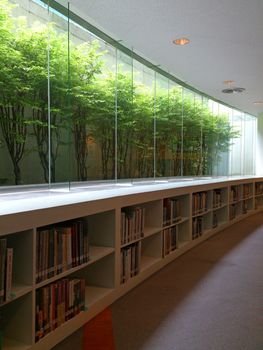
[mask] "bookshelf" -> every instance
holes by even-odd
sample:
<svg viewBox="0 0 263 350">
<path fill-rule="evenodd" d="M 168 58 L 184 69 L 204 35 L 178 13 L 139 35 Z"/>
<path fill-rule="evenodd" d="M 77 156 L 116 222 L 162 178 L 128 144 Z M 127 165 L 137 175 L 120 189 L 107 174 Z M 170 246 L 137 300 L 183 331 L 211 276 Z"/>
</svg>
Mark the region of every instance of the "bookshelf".
<svg viewBox="0 0 263 350">
<path fill-rule="evenodd" d="M 180 255 L 229 225 L 263 209 L 263 178 L 239 178 L 235 180 L 209 180 L 167 183 L 120 188 L 108 191 L 104 189 L 80 194 L 57 194 L 58 198 L 48 198 L 44 207 L 45 198 L 37 203 L 28 194 L 27 207 L 22 203 L 20 208 L 15 209 L 11 199 L 0 211 L 0 248 L 12 250 L 11 290 L 5 293 L 0 306 L 0 329 L 3 334 L 3 350 L 50 349 L 83 325 L 110 304 Z M 41 308 L 52 311 L 44 311 L 48 332 L 40 333 L 42 318 Z M 0 263 L 1 278 L 6 278 L 7 264 Z M 61 309 L 64 300 L 68 306 Z M 59 270 L 58 265 L 65 263 L 63 268 Z M 75 310 L 70 313 L 73 302 Z M 55 318 L 59 312 L 59 323 Z"/>
<path fill-rule="evenodd" d="M 228 220 L 228 188 L 226 187 L 222 187 L 224 188 L 219 188 L 213 189 L 212 194 L 212 205 L 213 203 L 212 212 L 212 228 L 214 229 L 221 226 L 226 224 Z"/>
<path fill-rule="evenodd" d="M 259 182 L 255 182 L 255 209 L 257 209 L 259 210 L 263 208 L 263 182 L 261 181 Z"/>
</svg>

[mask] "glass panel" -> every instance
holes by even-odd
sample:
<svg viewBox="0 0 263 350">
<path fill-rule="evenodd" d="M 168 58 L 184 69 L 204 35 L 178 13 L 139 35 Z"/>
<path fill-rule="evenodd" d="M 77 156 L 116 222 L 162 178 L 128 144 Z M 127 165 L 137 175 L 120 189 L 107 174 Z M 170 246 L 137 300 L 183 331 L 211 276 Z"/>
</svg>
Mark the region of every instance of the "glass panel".
<svg viewBox="0 0 263 350">
<path fill-rule="evenodd" d="M 245 113 L 244 123 L 245 123 L 243 139 L 244 157 L 244 175 L 250 175 L 254 174 L 254 165 L 255 143 L 255 124 L 256 118 L 250 115 L 246 114 Z"/>
<path fill-rule="evenodd" d="M 99 71 L 95 74 L 93 82 L 89 87 L 89 97 L 88 99 L 90 116 L 87 121 L 86 126 L 88 128 L 87 133 L 88 161 L 88 180 L 103 180 L 116 179 L 117 176 L 116 141 L 117 95 L 117 78 L 116 74 L 117 64 L 117 54 L 116 49 L 104 42 L 96 38 L 96 41 L 99 45 L 97 50 L 98 56 Z"/>
<path fill-rule="evenodd" d="M 72 166 L 71 171 L 71 180 L 79 181 L 115 179 L 115 114 L 116 58 L 115 49 L 79 26 L 71 22 L 71 34 L 70 75 L 71 87 L 72 123 L 71 162 Z"/>
<path fill-rule="evenodd" d="M 126 167 L 128 169 L 128 173 L 124 173 L 122 177 L 137 178 L 145 178 L 154 176 L 154 101 L 155 79 L 155 72 L 135 60 L 133 60 L 133 93 L 134 95 L 133 100 L 132 113 L 133 117 L 129 124 L 131 129 L 129 136 L 130 140 L 129 163 Z"/>
<path fill-rule="evenodd" d="M 168 177 L 181 175 L 182 151 L 182 88 L 175 83 L 157 73 L 156 86 L 156 151 L 157 167 L 156 176 L 163 176 Z"/>
<path fill-rule="evenodd" d="M 169 128 L 170 108 L 169 80 L 161 75 L 156 73 L 156 95 L 155 100 L 156 130 L 156 176 L 167 176 L 170 167 L 169 163 L 168 154 L 169 145 L 171 136 Z"/>
<path fill-rule="evenodd" d="M 167 137 L 167 158 L 168 162 L 166 170 L 166 176 L 180 176 L 182 169 L 182 87 L 178 85 L 171 81 L 169 81 L 169 104 L 167 133 L 169 137 Z"/>
<path fill-rule="evenodd" d="M 216 165 L 216 169 L 214 169 L 214 175 L 229 175 L 229 158 L 230 146 L 232 142 L 232 138 L 234 137 L 234 133 L 232 132 L 230 123 L 229 118 L 231 111 L 229 107 L 219 104 L 219 113 L 217 117 L 217 141 L 216 148 L 217 152 L 215 157 L 217 162 Z"/>
<path fill-rule="evenodd" d="M 46 7 L 40 7 L 33 3 L 25 1 L 17 1 L 15 7 L 12 2 L 0 1 L 0 124 L 0 152 L 1 162 L 4 166 L 0 167 L 0 185 L 6 185 L 37 184 L 49 181 L 42 170 L 42 164 L 39 154 L 39 143 L 37 130 L 40 123 L 43 129 L 47 130 L 47 54 L 48 38 L 47 23 L 48 13 Z M 47 144 L 47 134 L 45 131 L 42 136 L 43 143 Z"/>
<path fill-rule="evenodd" d="M 237 175 L 242 174 L 242 161 L 241 157 L 242 151 L 242 127 L 243 113 L 239 111 L 232 109 L 232 114 L 231 123 L 233 131 L 235 132 L 236 138 L 233 139 L 231 147 L 230 167 L 230 174 L 233 175 Z"/>
<path fill-rule="evenodd" d="M 202 154 L 201 150 L 202 140 L 202 121 L 201 114 L 202 111 L 200 103 L 196 98 L 194 92 L 193 94 L 190 90 L 184 89 L 183 100 L 183 176 L 188 176 L 199 175 L 201 171 L 202 161 Z"/>
<path fill-rule="evenodd" d="M 68 29 L 72 30 L 72 25 L 67 18 L 54 11 L 49 6 L 48 45 L 49 43 L 48 58 L 48 72 L 49 76 L 48 95 L 48 116 L 50 123 L 49 135 L 50 139 L 49 145 L 43 144 L 39 144 L 39 152 L 42 159 L 41 161 L 45 174 L 47 171 L 48 158 L 50 158 L 50 180 L 52 184 L 59 182 L 68 182 L 69 180 L 71 145 L 70 134 L 72 113 L 71 106 L 72 94 L 69 76 L 71 61 L 73 65 L 73 59 L 69 54 L 73 55 L 75 45 Z M 68 7 L 68 4 L 65 0 L 63 6 Z M 38 127 L 42 128 L 42 124 Z"/>
</svg>

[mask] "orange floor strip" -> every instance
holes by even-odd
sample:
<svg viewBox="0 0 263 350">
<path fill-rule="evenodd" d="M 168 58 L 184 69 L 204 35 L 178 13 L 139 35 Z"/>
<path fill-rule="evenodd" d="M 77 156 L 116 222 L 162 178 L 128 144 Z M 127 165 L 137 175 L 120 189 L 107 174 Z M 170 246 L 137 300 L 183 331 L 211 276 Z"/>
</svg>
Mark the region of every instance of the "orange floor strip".
<svg viewBox="0 0 263 350">
<path fill-rule="evenodd" d="M 110 308 L 106 308 L 106 309 L 86 324 L 83 328 L 84 333 L 83 338 L 83 350 L 115 350 L 113 334 L 112 320 L 112 316 Z"/>
</svg>

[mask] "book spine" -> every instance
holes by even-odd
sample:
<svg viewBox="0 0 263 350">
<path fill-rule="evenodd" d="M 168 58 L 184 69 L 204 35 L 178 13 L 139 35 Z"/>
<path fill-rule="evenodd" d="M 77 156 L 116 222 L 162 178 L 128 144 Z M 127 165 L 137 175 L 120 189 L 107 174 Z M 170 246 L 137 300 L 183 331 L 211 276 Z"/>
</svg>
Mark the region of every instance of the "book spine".
<svg viewBox="0 0 263 350">
<path fill-rule="evenodd" d="M 6 259 L 6 280 L 5 295 L 5 299 L 6 301 L 10 301 L 12 297 L 11 295 L 12 289 L 12 279 L 13 261 L 13 248 L 7 248 Z"/>
<path fill-rule="evenodd" d="M 6 263 L 6 256 L 7 244 L 7 240 L 5 239 L 0 239 L 0 303 L 1 305 L 4 301 L 5 295 L 5 281 Z"/>
</svg>

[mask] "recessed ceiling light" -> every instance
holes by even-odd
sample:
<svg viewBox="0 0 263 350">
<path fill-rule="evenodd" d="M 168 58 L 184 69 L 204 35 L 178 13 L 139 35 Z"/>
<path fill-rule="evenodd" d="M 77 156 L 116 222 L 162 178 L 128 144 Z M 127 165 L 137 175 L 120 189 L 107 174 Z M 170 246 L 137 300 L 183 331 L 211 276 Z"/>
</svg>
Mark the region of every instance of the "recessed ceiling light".
<svg viewBox="0 0 263 350">
<path fill-rule="evenodd" d="M 180 38 L 173 40 L 173 43 L 176 45 L 180 45 L 182 46 L 187 44 L 191 41 L 187 38 L 183 38 L 185 37 L 181 38 Z"/>
<path fill-rule="evenodd" d="M 226 85 L 231 85 L 236 81 L 232 80 L 225 80 L 222 82 Z"/>
<path fill-rule="evenodd" d="M 255 105 L 263 105 L 263 101 L 256 101 L 252 103 Z"/>
</svg>

